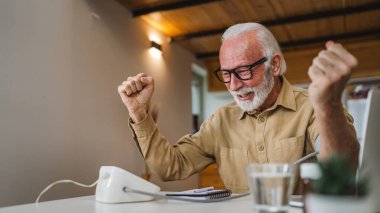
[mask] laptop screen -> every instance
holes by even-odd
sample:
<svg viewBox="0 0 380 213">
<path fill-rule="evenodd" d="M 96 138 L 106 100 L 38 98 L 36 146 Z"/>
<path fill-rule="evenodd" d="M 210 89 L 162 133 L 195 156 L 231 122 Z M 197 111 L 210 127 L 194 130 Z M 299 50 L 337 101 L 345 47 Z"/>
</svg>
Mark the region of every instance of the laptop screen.
<svg viewBox="0 0 380 213">
<path fill-rule="evenodd" d="M 380 212 L 380 150 L 380 89 L 374 88 L 369 91 L 364 113 L 362 134 L 363 140 L 361 151 L 360 155 L 362 160 L 359 176 L 369 176 L 370 180 L 370 184 L 369 189 L 370 191 L 371 201 L 375 208 L 375 212 Z"/>
</svg>

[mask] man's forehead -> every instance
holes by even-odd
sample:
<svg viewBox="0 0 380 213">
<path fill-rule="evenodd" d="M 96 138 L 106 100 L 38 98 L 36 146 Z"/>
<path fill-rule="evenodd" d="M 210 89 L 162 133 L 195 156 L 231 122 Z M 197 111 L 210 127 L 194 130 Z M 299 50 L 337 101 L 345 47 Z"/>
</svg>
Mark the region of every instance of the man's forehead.
<svg viewBox="0 0 380 213">
<path fill-rule="evenodd" d="M 261 57 L 262 57 L 262 51 L 260 45 L 256 42 L 249 39 L 242 39 L 236 38 L 238 39 L 228 39 L 224 41 L 221 47 L 219 56 L 220 62 L 221 67 L 225 69 L 231 69 L 235 67 L 250 64 Z"/>
</svg>

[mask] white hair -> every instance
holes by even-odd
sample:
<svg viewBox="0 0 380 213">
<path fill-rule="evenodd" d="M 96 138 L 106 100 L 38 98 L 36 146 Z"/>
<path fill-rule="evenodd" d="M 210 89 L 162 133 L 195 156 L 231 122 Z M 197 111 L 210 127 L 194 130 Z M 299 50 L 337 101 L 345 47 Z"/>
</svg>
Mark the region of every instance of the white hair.
<svg viewBox="0 0 380 213">
<path fill-rule="evenodd" d="M 280 74 L 283 75 L 286 71 L 286 63 L 284 59 L 283 54 L 281 50 L 277 41 L 271 32 L 264 26 L 258 23 L 252 23 L 243 23 L 234 25 L 230 27 L 224 32 L 222 36 L 221 41 L 222 42 L 228 39 L 235 38 L 245 33 L 251 33 L 256 36 L 256 38 L 258 41 L 259 45 L 261 45 L 262 49 L 266 55 L 270 59 L 275 53 L 279 54 L 281 58 L 281 69 Z M 265 67 L 268 67 L 272 60 L 268 60 Z"/>
</svg>

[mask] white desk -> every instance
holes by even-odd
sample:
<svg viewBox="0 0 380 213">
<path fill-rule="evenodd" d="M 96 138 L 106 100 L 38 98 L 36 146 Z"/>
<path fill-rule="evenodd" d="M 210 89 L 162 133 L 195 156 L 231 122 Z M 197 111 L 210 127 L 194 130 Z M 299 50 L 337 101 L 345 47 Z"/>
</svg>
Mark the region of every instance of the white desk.
<svg viewBox="0 0 380 213">
<path fill-rule="evenodd" d="M 91 213 L 124 213 L 128 212 L 149 213 L 156 212 L 161 213 L 214 213 L 212 212 L 221 213 L 229 213 L 233 212 L 237 213 L 252 212 L 252 200 L 251 196 L 248 196 L 236 199 L 221 202 L 207 203 L 197 203 L 177 201 L 158 200 L 145 202 L 116 204 L 106 204 L 97 202 L 94 200 L 94 196 L 87 196 L 81 197 L 45 202 L 42 202 L 37 205 L 35 204 L 30 204 L 22 205 L 0 208 L 0 213 L 66 213 L 70 212 Z M 289 213 L 301 213 L 302 209 L 292 207 Z"/>
</svg>

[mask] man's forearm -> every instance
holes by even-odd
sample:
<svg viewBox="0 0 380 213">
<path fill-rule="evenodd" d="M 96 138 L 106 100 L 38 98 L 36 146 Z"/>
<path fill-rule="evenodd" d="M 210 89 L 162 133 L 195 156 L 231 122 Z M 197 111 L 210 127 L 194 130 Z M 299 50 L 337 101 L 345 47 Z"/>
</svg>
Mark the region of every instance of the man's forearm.
<svg viewBox="0 0 380 213">
<path fill-rule="evenodd" d="M 323 160 L 328 158 L 332 155 L 337 154 L 341 154 L 346 155 L 350 163 L 353 167 L 357 167 L 360 146 L 359 145 L 354 128 L 348 123 L 346 116 L 343 109 L 343 105 L 340 105 L 335 107 L 330 110 L 326 110 L 322 112 L 316 112 L 316 120 L 319 131 L 321 144 L 320 145 L 320 159 Z"/>
<path fill-rule="evenodd" d="M 208 157 L 199 149 L 199 144 L 197 145 L 192 141 L 189 135 L 181 138 L 175 146 L 174 146 L 164 137 L 161 134 L 155 123 L 150 112 L 140 123 L 129 123 L 137 146 L 148 166 L 154 173 L 160 176 L 162 180 L 175 180 L 184 179 L 204 167 L 211 163 L 213 159 Z"/>
</svg>

